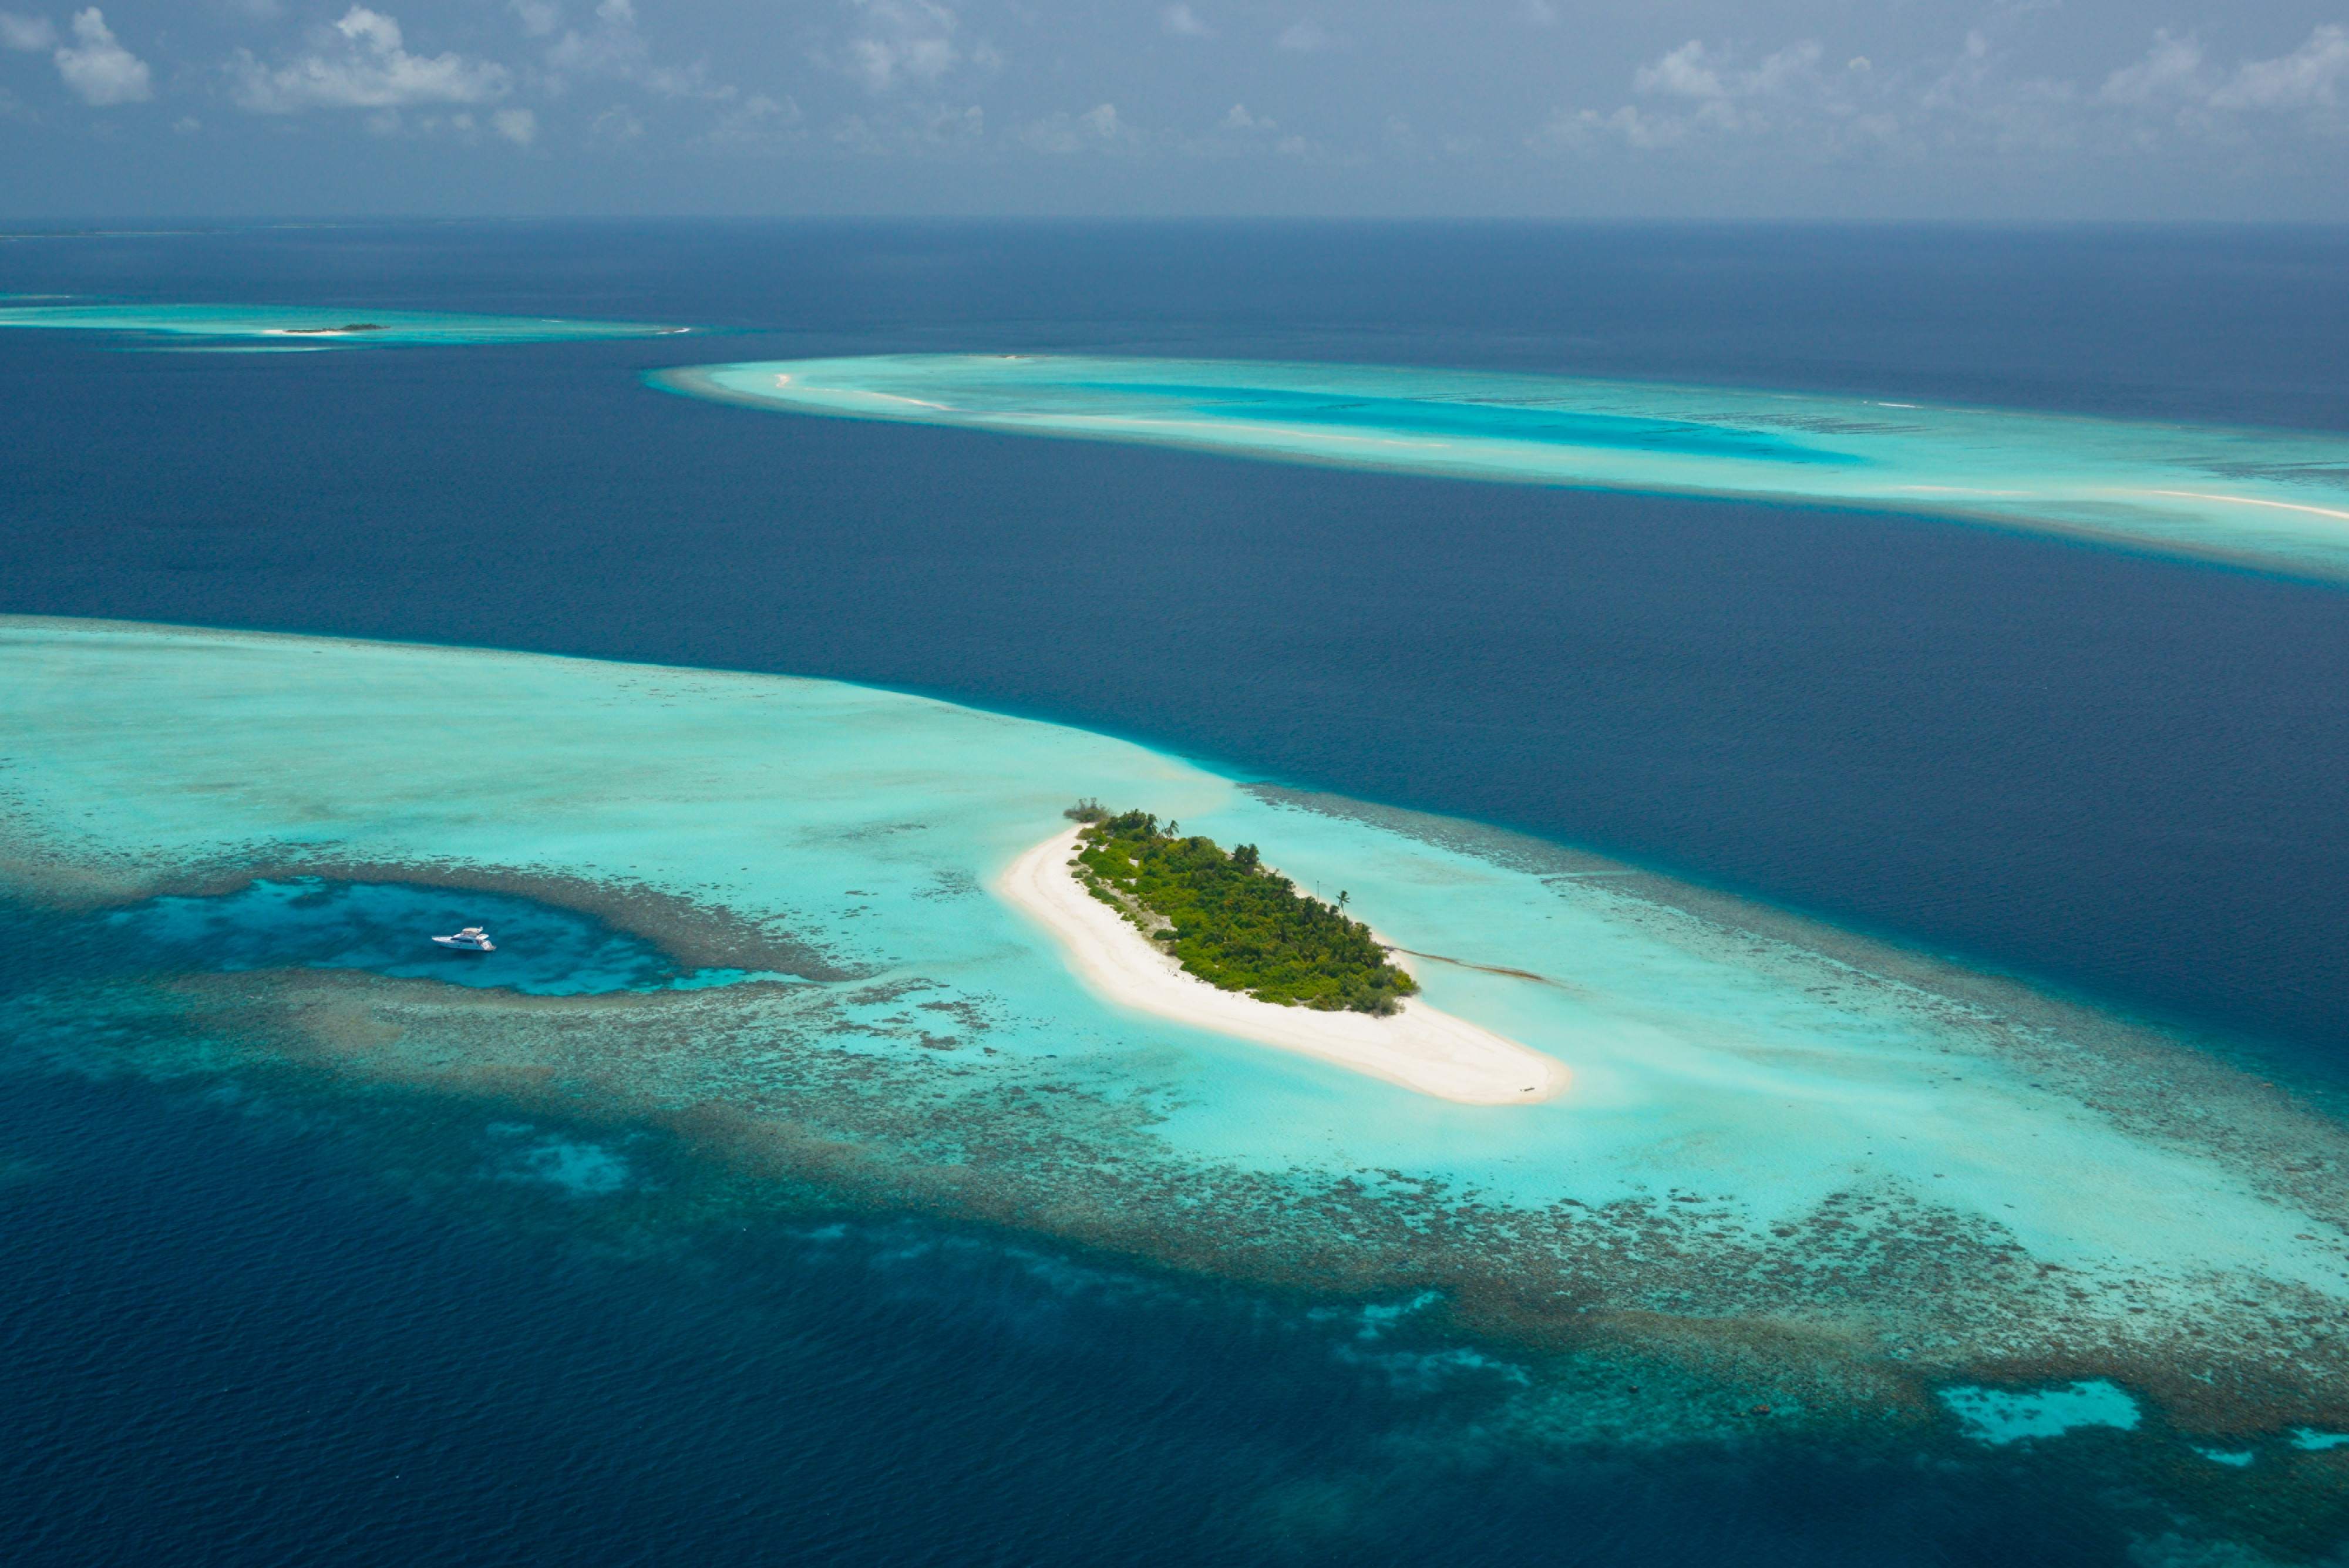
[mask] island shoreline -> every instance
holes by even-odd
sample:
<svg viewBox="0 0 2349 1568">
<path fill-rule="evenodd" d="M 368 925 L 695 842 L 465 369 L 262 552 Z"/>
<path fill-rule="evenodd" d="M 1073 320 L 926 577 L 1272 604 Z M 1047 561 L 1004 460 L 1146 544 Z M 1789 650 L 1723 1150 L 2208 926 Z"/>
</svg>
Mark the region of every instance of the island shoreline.
<svg viewBox="0 0 2349 1568">
<path fill-rule="evenodd" d="M 1080 829 L 1071 827 L 1019 855 L 997 880 L 996 890 L 1009 904 L 1046 929 L 1087 989 L 1115 1004 L 1207 1031 L 1310 1056 L 1430 1096 L 1465 1105 L 1528 1105 L 1557 1097 L 1570 1084 L 1570 1070 L 1552 1057 L 1411 998 L 1392 1016 L 1281 1005 L 1218 988 L 1187 972 L 1080 882 L 1069 869 Z"/>
</svg>

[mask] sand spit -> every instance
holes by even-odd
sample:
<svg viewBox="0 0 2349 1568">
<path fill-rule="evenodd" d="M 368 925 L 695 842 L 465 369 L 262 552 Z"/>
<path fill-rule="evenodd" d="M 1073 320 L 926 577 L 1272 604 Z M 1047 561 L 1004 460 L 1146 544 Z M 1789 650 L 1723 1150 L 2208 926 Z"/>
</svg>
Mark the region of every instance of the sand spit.
<svg viewBox="0 0 2349 1568">
<path fill-rule="evenodd" d="M 1072 828 L 1039 844 L 1018 858 L 996 884 L 999 894 L 1053 934 L 1083 982 L 1112 1002 L 1197 1028 L 1301 1053 L 1437 1097 L 1470 1105 L 1532 1104 L 1563 1093 L 1571 1076 L 1562 1063 L 1414 999 L 1391 1018 L 1279 1005 L 1219 989 L 1190 974 L 1079 883 L 1070 869 L 1079 830 Z"/>
</svg>

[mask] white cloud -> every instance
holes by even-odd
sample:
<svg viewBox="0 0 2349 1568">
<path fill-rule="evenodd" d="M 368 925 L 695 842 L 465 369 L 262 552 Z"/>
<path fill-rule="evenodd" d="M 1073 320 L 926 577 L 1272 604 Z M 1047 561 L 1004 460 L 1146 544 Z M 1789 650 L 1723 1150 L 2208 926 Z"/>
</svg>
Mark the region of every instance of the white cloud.
<svg viewBox="0 0 2349 1568">
<path fill-rule="evenodd" d="M 926 86 L 937 82 L 965 58 L 957 40 L 960 19 L 954 10 L 936 0 L 852 0 L 864 29 L 847 43 L 835 66 L 877 95 L 903 86 Z"/>
<path fill-rule="evenodd" d="M 1531 26 L 1546 27 L 1556 25 L 1559 16 L 1551 0 L 1521 0 L 1519 14 L 1526 22 Z"/>
<path fill-rule="evenodd" d="M 2333 108 L 2340 100 L 2340 87 L 2349 76 L 2349 31 L 2337 25 L 2317 26 L 2304 44 L 2292 55 L 2245 64 L 2209 99 L 2212 107 L 2220 109 L 2284 111 Z"/>
<path fill-rule="evenodd" d="M 438 103 L 473 104 L 502 99 L 512 87 L 512 72 L 497 62 L 469 58 L 451 52 L 429 57 L 409 52 L 396 19 L 356 5 L 338 21 L 314 38 L 311 52 L 272 70 L 242 49 L 231 67 L 233 96 L 243 107 L 259 113 L 291 113 L 315 108 L 389 109 L 404 106 Z"/>
<path fill-rule="evenodd" d="M 703 139 L 710 146 L 738 148 L 774 147 L 793 139 L 803 118 L 797 102 L 787 96 L 780 99 L 756 93 L 724 109 Z"/>
<path fill-rule="evenodd" d="M 2099 100 L 2108 104 L 2140 105 L 2176 96 L 2199 97 L 2204 91 L 2199 81 L 2204 56 L 2194 37 L 2173 37 L 2165 30 L 2158 30 L 2153 44 L 2143 59 L 2110 73 L 2098 94 Z"/>
<path fill-rule="evenodd" d="M 1114 146 L 1131 135 L 1120 120 L 1114 106 L 1105 102 L 1080 114 L 1057 113 L 1026 126 L 1019 132 L 1020 141 L 1037 151 L 1060 156 Z"/>
<path fill-rule="evenodd" d="M 1815 77 L 1823 50 L 1816 41 L 1805 41 L 1774 53 L 1751 68 L 1738 67 L 1729 53 L 1713 51 L 1701 42 L 1692 40 L 1636 71 L 1632 84 L 1640 93 L 1690 99 L 1710 107 L 1777 96 Z"/>
<path fill-rule="evenodd" d="M 1164 6 L 1158 15 L 1162 31 L 1170 36 L 1181 37 L 1207 38 L 1215 36 L 1215 30 L 1201 19 L 1188 4 L 1174 4 Z"/>
<path fill-rule="evenodd" d="M 1718 73 L 1705 63 L 1709 52 L 1701 41 L 1692 40 L 1640 68 L 1633 77 L 1635 88 L 1642 92 L 1661 92 L 1693 98 L 1711 98 L 1723 95 Z"/>
<path fill-rule="evenodd" d="M 2096 96 L 2098 104 L 2144 116 L 2158 114 L 2181 132 L 2226 138 L 2242 134 L 2230 117 L 2257 113 L 2300 114 L 2321 125 L 2349 94 L 2349 31 L 2338 26 L 2318 26 L 2297 50 L 2284 56 L 2239 64 L 2231 73 L 2215 77 L 2198 38 L 2158 31 L 2144 57 L 2112 72 Z M 2164 121 L 2141 118 L 2136 137 L 2138 145 L 2157 144 L 2150 128 Z"/>
<path fill-rule="evenodd" d="M 1635 71 L 1631 88 L 1649 103 L 1559 111 L 1528 140 L 1536 149 L 1594 151 L 1608 143 L 1643 152 L 1716 147 L 1726 156 L 1793 154 L 1821 161 L 1878 158 L 1896 149 L 1910 156 L 1964 148 L 2013 154 L 2079 145 L 2083 95 L 2071 83 L 2012 74 L 1987 34 L 1973 29 L 1950 56 L 1881 71 L 1868 57 L 1850 57 L 1839 69 L 1826 67 L 1826 49 L 1816 40 L 1798 41 L 1751 63 L 1733 51 L 1692 40 Z"/>
<path fill-rule="evenodd" d="M 1816 41 L 1800 41 L 1746 67 L 1733 53 L 1693 39 L 1636 69 L 1631 82 L 1636 94 L 1664 100 L 1664 108 L 1651 111 L 1627 103 L 1608 113 L 1591 109 L 1559 112 L 1532 140 L 1537 146 L 1587 148 L 1607 139 L 1642 151 L 1679 146 L 1702 135 L 1757 137 L 1789 119 L 1815 112 L 1835 94 L 1817 69 L 1824 51 Z"/>
<path fill-rule="evenodd" d="M 711 81 L 708 63 L 699 60 L 682 67 L 657 65 L 639 31 L 633 0 L 599 0 L 586 30 L 568 29 L 547 49 L 545 88 L 554 94 L 565 90 L 573 78 L 631 82 L 661 97 L 728 101 L 739 96 L 735 86 Z M 535 0 L 516 0 L 518 7 L 533 7 L 525 16 L 526 29 L 543 22 L 548 34 L 559 21 L 554 5 Z"/>
<path fill-rule="evenodd" d="M 1310 20 L 1299 20 L 1288 26 L 1277 38 L 1275 47 L 1286 50 L 1307 53 L 1320 52 L 1330 48 L 1336 41 L 1330 34 Z"/>
<path fill-rule="evenodd" d="M 561 26 L 562 11 L 555 0 L 511 0 L 511 8 L 522 24 L 525 34 L 533 37 L 543 37 L 551 35 Z"/>
<path fill-rule="evenodd" d="M 403 37 L 396 19 L 355 5 L 336 26 L 337 31 L 353 43 L 378 55 L 389 55 L 402 52 Z"/>
<path fill-rule="evenodd" d="M 46 17 L 23 16 L 0 10 L 0 44 L 11 49 L 25 52 L 47 51 L 56 47 L 58 37 L 55 26 Z"/>
<path fill-rule="evenodd" d="M 647 64 L 647 48 L 636 30 L 635 11 L 630 0 L 604 0 L 595 8 L 593 23 L 584 31 L 570 28 L 546 51 L 548 67 L 558 74 L 625 78 L 640 74 Z M 538 36 L 552 33 L 561 19 L 554 5 L 530 5 L 520 9 L 526 30 Z"/>
<path fill-rule="evenodd" d="M 1526 140 L 1537 151 L 1599 151 L 1608 147 L 1647 152 L 1716 149 L 1720 156 L 1793 154 L 1825 161 L 1898 155 L 1919 160 L 1966 152 L 1986 155 L 2138 156 L 2180 139 L 2239 145 L 2257 115 L 2289 117 L 2311 135 L 2349 131 L 2349 26 L 2319 26 L 2292 53 L 2219 69 L 2196 36 L 2157 32 L 2146 52 L 2087 84 L 2018 71 L 1990 33 L 1975 28 L 1945 57 L 1885 68 L 1857 56 L 1837 71 L 1823 68 L 1825 51 L 1816 42 L 1800 42 L 1751 63 L 1731 51 L 1692 40 L 1637 68 L 1630 83 L 1637 100 L 1616 107 L 1561 109 Z"/>
<path fill-rule="evenodd" d="M 975 104 L 959 109 L 943 104 L 878 113 L 872 116 L 850 115 L 836 123 L 828 133 L 835 143 L 855 151 L 871 154 L 955 151 L 978 142 L 985 135 L 984 108 Z"/>
<path fill-rule="evenodd" d="M 174 133 L 181 136 L 192 136 L 202 131 L 202 121 L 193 116 L 184 116 L 174 121 L 171 128 Z"/>
<path fill-rule="evenodd" d="M 412 141 L 446 137 L 467 145 L 478 145 L 486 133 L 524 147 L 533 144 L 538 130 L 536 115 L 526 109 L 504 109 L 481 114 L 467 107 L 442 113 L 428 106 L 422 109 L 388 107 L 371 109 L 359 119 L 367 133 L 379 139 Z"/>
<path fill-rule="evenodd" d="M 1281 121 L 1236 101 L 1204 130 L 1188 136 L 1167 133 L 1153 136 L 1138 134 L 1130 127 L 1122 127 L 1123 144 L 1135 151 L 1165 151 L 1183 157 L 1213 160 L 1253 159 L 1278 152 L 1295 154 L 1299 147 L 1306 145 L 1300 137 L 1284 131 Z"/>
<path fill-rule="evenodd" d="M 1632 149 L 1642 151 L 1674 145 L 1686 139 L 1687 128 L 1683 122 L 1669 119 L 1660 122 L 1643 115 L 1635 106 L 1624 105 L 1607 114 L 1595 109 L 1558 110 L 1527 140 L 1537 151 L 1589 150 L 1609 140 L 1619 141 Z"/>
<path fill-rule="evenodd" d="M 152 97 L 150 67 L 120 44 L 106 25 L 101 11 L 93 5 L 76 14 L 71 23 L 75 45 L 57 48 L 53 57 L 65 84 L 88 104 L 102 107 L 145 100 Z"/>
<path fill-rule="evenodd" d="M 590 125 L 591 140 L 616 146 L 626 145 L 642 138 L 646 128 L 642 119 L 626 105 L 616 104 L 598 114 Z"/>
<path fill-rule="evenodd" d="M 1630 87 L 1647 104 L 1626 103 L 1610 109 L 1560 109 L 1526 140 L 1536 151 L 1594 152 L 1609 145 L 1647 154 L 1713 143 L 1763 145 L 1798 150 L 1807 156 L 1833 158 L 1878 153 L 1902 128 L 1901 81 L 1884 82 L 1865 57 L 1854 57 L 1836 71 L 1824 68 L 1826 51 L 1816 40 L 1801 40 L 1750 62 L 1733 50 L 1691 40 L 1634 70 Z M 1970 57 L 1980 51 L 1977 41 L 1967 46 Z"/>
<path fill-rule="evenodd" d="M 1920 92 L 1895 78 L 1878 89 L 1881 106 L 1899 122 L 1899 136 L 1913 152 L 1930 151 L 1934 146 L 1967 146 L 1999 156 L 2047 155 L 2075 156 L 2112 140 L 2112 127 L 2099 122 L 2091 94 L 2068 79 L 2015 74 L 2009 67 L 2010 57 L 1979 29 L 1967 33 L 1961 49 Z M 1877 137 L 1878 143 L 1897 139 L 1889 134 Z"/>
</svg>

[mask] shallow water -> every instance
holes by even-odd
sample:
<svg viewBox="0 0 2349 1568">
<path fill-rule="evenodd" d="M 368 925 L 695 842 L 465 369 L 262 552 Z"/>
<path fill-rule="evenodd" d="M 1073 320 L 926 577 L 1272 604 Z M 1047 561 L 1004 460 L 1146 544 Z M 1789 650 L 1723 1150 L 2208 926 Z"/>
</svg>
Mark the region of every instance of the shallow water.
<svg viewBox="0 0 2349 1568">
<path fill-rule="evenodd" d="M 491 1097 L 498 1176 L 582 1202 L 631 1187 L 637 1157 L 607 1141 L 549 1140 L 526 1129 L 553 1118 L 627 1125 L 811 1199 L 1002 1226 L 1205 1277 L 1385 1303 L 1433 1334 L 1411 1376 L 1500 1378 L 1501 1421 L 1536 1448 L 1770 1441 L 1962 1446 L 1984 1395 L 1934 1401 L 1948 1385 L 2125 1384 L 2157 1417 L 2117 1463 L 2140 1464 L 2349 1419 L 2349 1375 L 2330 1324 L 2349 1311 L 2349 1138 L 2280 1090 L 2162 1035 L 1898 950 L 1818 944 L 1605 875 L 1605 863 L 1287 792 L 1254 790 L 1174 757 L 1084 732 L 854 686 L 471 651 L 16 620 L 0 628 L 14 706 L 6 859 L 17 897 L 121 924 L 173 956 L 242 908 L 291 933 L 206 975 L 168 966 L 94 987 L 31 969 L 7 1007 L 20 1050 L 63 1071 L 155 1075 L 295 1066 L 355 1086 Z M 1429 1001 L 1561 1057 L 1577 1074 L 1572 1093 L 1542 1106 L 1453 1106 L 1313 1061 L 1114 1011 L 1076 984 L 1050 941 L 987 892 L 988 881 L 1081 794 L 1146 805 L 1218 838 L 1252 841 L 1302 883 L 1344 880 L 1365 916 L 1426 961 Z M 452 904 L 467 878 L 558 908 L 584 899 L 642 939 L 687 909 L 705 949 L 797 943 L 811 978 L 661 991 L 581 923 L 501 913 L 510 943 L 567 950 L 622 985 L 475 990 L 404 977 L 353 924 Z M 335 864 L 415 867 L 422 889 L 285 880 Z M 175 891 L 243 869 L 264 880 L 224 900 Z M 320 944 L 361 970 L 316 968 Z"/>
<path fill-rule="evenodd" d="M 233 344 L 241 351 L 295 351 L 392 346 L 454 346 L 553 342 L 672 335 L 685 329 L 631 322 L 492 316 L 467 313 L 264 304 L 119 303 L 78 299 L 26 301 L 0 294 L 0 328 L 69 330 L 114 335 L 134 346 L 153 347 L 177 339 L 194 339 L 201 348 Z"/>
<path fill-rule="evenodd" d="M 2332 434 L 2116 421 L 1912 401 L 1757 389 L 1409 368 L 1007 354 L 895 356 L 719 365 L 661 372 L 657 386 L 788 411 L 1175 446 L 1263 458 L 1486 480 L 1956 513 L 2014 525 L 2083 533 L 2138 545 L 2210 555 L 2325 577 L 2349 576 L 2349 441 Z"/>
<path fill-rule="evenodd" d="M 2081 1380 L 2067 1385 L 2039 1388 L 2000 1389 L 1959 1386 L 1939 1390 L 1939 1397 L 1959 1419 L 1969 1437 L 1997 1446 L 2056 1437 L 2088 1427 L 2134 1430 L 2142 1421 L 2137 1404 L 2124 1389 L 2104 1380 Z"/>
</svg>

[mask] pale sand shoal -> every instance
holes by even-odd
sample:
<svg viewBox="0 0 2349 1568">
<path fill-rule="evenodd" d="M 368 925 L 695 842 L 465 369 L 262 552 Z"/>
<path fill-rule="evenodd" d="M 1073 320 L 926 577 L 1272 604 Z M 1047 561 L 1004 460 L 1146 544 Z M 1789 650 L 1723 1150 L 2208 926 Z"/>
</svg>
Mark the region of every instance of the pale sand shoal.
<svg viewBox="0 0 2349 1568">
<path fill-rule="evenodd" d="M 1111 1002 L 1195 1027 L 1310 1055 L 1438 1097 L 1471 1105 L 1531 1104 L 1563 1093 L 1571 1075 L 1564 1064 L 1413 998 L 1389 1017 L 1272 1004 L 1216 987 L 1188 973 L 1116 912 L 1091 894 L 1070 870 L 1079 830 L 1070 829 L 1035 846 L 1014 862 L 997 885 L 1001 897 L 1051 932 L 1082 981 Z"/>
</svg>

